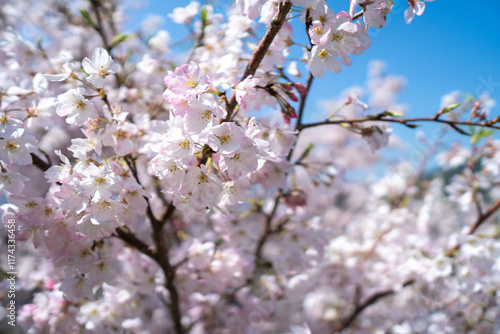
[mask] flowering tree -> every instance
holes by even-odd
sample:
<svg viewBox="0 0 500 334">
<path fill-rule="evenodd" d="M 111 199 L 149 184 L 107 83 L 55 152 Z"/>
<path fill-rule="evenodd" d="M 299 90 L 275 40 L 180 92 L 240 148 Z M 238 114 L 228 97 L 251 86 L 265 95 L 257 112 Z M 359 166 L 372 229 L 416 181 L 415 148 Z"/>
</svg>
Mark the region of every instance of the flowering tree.
<svg viewBox="0 0 500 334">
<path fill-rule="evenodd" d="M 377 62 L 372 64 L 368 81 L 369 104 L 362 102 L 356 90 L 350 90 L 338 100 L 325 105 L 319 121 L 306 122 L 307 100 L 313 80 L 352 64 L 350 56 L 370 51 L 370 31 L 383 28 L 393 1 L 351 0 L 343 12 L 334 13 L 323 0 L 239 0 L 223 15 L 195 1 L 174 10 L 171 19 L 192 29 L 193 48 L 181 57 L 171 55 L 169 33 L 160 29 L 149 36 L 123 33 L 124 7 L 116 0 L 92 0 L 85 2 L 7 0 L 1 8 L 0 63 L 0 186 L 3 193 L 2 284 L 4 330 L 12 332 L 18 323 L 26 333 L 492 333 L 500 330 L 500 247 L 497 211 L 500 207 L 500 141 L 490 137 L 500 120 L 487 116 L 488 98 L 447 95 L 432 118 L 405 118 L 393 101 L 401 85 L 399 78 L 385 75 Z M 402 162 L 378 180 L 349 180 L 349 169 L 372 166 L 377 159 L 376 151 L 389 144 L 392 124 L 414 128 L 421 122 L 442 123 L 444 127 L 428 146 L 428 153 L 412 171 Z M 438 160 L 447 172 L 426 176 L 424 166 L 447 130 L 468 135 L 470 144 L 439 153 Z M 407 24 L 424 12 L 425 2 L 412 0 L 404 14 Z M 40 38 L 31 41 L 25 31 L 28 21 Z M 294 34 L 299 27 L 307 32 L 306 41 L 297 40 Z M 290 53 L 304 52 L 302 59 L 292 61 Z"/>
</svg>

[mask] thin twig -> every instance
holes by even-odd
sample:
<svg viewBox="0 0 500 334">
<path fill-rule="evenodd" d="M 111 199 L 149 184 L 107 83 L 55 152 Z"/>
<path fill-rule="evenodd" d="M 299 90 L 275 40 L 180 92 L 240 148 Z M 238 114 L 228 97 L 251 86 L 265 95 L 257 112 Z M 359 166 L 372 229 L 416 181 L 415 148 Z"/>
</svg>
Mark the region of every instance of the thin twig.
<svg viewBox="0 0 500 334">
<path fill-rule="evenodd" d="M 430 122 L 443 123 L 449 125 L 459 132 L 463 133 L 463 131 L 457 127 L 458 125 L 477 126 L 491 128 L 496 129 L 500 129 L 500 126 L 492 124 L 489 122 L 482 122 L 460 121 L 453 120 L 435 119 L 434 117 L 422 118 L 390 118 L 386 116 L 381 116 L 379 115 L 377 116 L 347 119 L 331 120 L 324 121 L 315 123 L 305 124 L 298 127 L 298 130 L 319 126 L 325 125 L 336 124 L 348 124 L 353 125 L 357 123 L 370 122 L 372 121 L 377 122 L 385 122 L 398 123 L 414 129 L 415 125 L 414 122 Z"/>
<path fill-rule="evenodd" d="M 106 49 L 110 52 L 113 46 L 109 44 L 109 43 L 108 39 L 104 30 L 103 24 L 100 11 L 99 9 L 102 5 L 99 0 L 90 0 L 91 5 L 94 12 L 96 16 L 97 22 L 97 24 L 93 24 L 92 26 L 101 37 L 101 38 Z"/>
<path fill-rule="evenodd" d="M 472 235 L 482 224 L 500 208 L 500 199 L 492 205 L 487 211 L 480 215 L 474 225 L 472 225 L 467 234 Z"/>
<path fill-rule="evenodd" d="M 310 72 L 307 80 L 306 85 L 307 94 L 302 94 L 301 92 L 301 100 L 300 102 L 298 115 L 296 129 L 300 129 L 298 128 L 302 126 L 302 120 L 305 108 L 306 101 L 314 76 Z"/>
</svg>

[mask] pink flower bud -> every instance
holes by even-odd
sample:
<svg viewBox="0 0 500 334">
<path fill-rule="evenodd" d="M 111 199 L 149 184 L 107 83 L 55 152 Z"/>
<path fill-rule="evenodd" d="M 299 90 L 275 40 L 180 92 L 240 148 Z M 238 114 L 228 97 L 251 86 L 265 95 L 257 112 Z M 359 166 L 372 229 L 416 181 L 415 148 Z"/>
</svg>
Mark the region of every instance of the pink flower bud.
<svg viewBox="0 0 500 334">
<path fill-rule="evenodd" d="M 287 93 L 287 94 L 292 101 L 294 102 L 298 102 L 298 98 L 295 94 L 291 93 Z"/>
<path fill-rule="evenodd" d="M 47 290 L 52 290 L 54 286 L 56 283 L 56 281 L 54 279 L 50 278 L 45 282 L 44 288 Z"/>
<path fill-rule="evenodd" d="M 306 95 L 308 94 L 308 90 L 304 86 L 303 84 L 299 82 L 300 83 L 295 83 L 294 86 L 301 94 Z"/>
<path fill-rule="evenodd" d="M 306 205 L 307 203 L 307 196 L 305 192 L 301 189 L 293 189 L 290 193 L 286 194 L 283 198 L 286 205 L 292 208 L 301 207 Z"/>
</svg>

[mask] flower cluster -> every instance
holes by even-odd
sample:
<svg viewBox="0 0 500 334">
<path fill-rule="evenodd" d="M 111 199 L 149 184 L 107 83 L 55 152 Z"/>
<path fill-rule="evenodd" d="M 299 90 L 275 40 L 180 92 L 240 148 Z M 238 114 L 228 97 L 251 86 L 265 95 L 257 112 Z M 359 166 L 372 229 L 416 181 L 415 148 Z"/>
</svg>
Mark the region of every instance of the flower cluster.
<svg viewBox="0 0 500 334">
<path fill-rule="evenodd" d="M 253 118 L 244 122 L 219 122 L 227 117 L 227 113 L 215 96 L 209 93 L 210 83 L 209 77 L 200 74 L 200 68 L 195 62 L 177 68 L 165 77 L 167 89 L 163 95 L 172 106 L 172 116 L 157 143 L 151 146 L 151 168 L 155 175 L 164 181 L 162 190 L 174 197 L 174 205 L 190 216 L 197 212 L 205 212 L 214 207 L 224 211 L 225 205 L 240 203 L 247 199 L 246 193 L 250 186 L 268 174 L 268 169 L 275 169 L 286 161 L 286 155 L 295 140 L 293 131 L 278 124 L 271 125 L 260 122 Z M 252 87 L 257 79 L 247 79 L 236 88 L 237 99 L 244 105 L 244 101 L 252 92 Z M 283 177 L 287 170 L 281 169 Z"/>
</svg>

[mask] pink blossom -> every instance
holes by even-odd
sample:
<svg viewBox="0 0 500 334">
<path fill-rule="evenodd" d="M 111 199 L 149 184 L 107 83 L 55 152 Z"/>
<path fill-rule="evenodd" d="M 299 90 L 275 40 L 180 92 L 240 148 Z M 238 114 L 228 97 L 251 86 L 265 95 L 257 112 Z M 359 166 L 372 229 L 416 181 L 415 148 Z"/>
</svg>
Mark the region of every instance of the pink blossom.
<svg viewBox="0 0 500 334">
<path fill-rule="evenodd" d="M 314 76 L 320 78 L 324 77 L 325 69 L 330 72 L 338 73 L 341 71 L 342 65 L 340 61 L 334 57 L 337 55 L 336 51 L 329 47 L 321 45 L 315 45 L 312 49 L 310 53 L 308 51 L 307 56 L 309 69 Z"/>
<path fill-rule="evenodd" d="M 190 22 L 199 12 L 199 8 L 200 6 L 199 2 L 195 1 L 191 1 L 186 7 L 178 7 L 174 9 L 173 13 L 168 14 L 167 16 L 173 20 L 175 22 L 181 24 L 186 24 Z"/>
<path fill-rule="evenodd" d="M 170 91 L 178 95 L 183 94 L 197 95 L 206 92 L 210 86 L 210 81 L 207 75 L 201 75 L 201 69 L 195 62 L 191 61 L 189 64 L 185 64 L 176 68 L 174 72 L 169 71 L 168 75 L 164 79 L 164 81 Z"/>
<path fill-rule="evenodd" d="M 116 73 L 118 70 L 118 65 L 113 61 L 111 57 L 105 49 L 99 47 L 94 49 L 92 59 L 84 58 L 82 62 L 82 65 L 87 74 L 90 76 L 86 80 L 97 88 L 102 88 L 104 84 L 104 79 L 107 75 Z"/>
<path fill-rule="evenodd" d="M 408 0 L 408 7 L 404 13 L 405 21 L 408 25 L 412 21 L 415 15 L 421 16 L 424 12 L 425 8 L 425 3 L 421 0 Z M 431 1 L 435 1 L 433 0 L 423 0 L 427 2 Z"/>
<path fill-rule="evenodd" d="M 71 89 L 65 93 L 58 96 L 59 103 L 56 111 L 58 115 L 62 117 L 67 116 L 66 121 L 69 124 L 81 126 L 91 118 L 96 118 L 98 115 L 92 103 L 88 100 L 83 97 L 84 89 L 80 88 L 78 89 Z"/>
<path fill-rule="evenodd" d="M 36 152 L 37 141 L 34 136 L 28 135 L 23 135 L 24 130 L 18 129 L 21 131 L 16 131 L 12 133 L 10 137 L 0 139 L 0 160 L 9 165 L 12 163 L 18 165 L 28 165 L 32 163 L 31 153 Z"/>
<path fill-rule="evenodd" d="M 261 80 L 258 78 L 254 78 L 250 75 L 242 81 L 236 86 L 236 99 L 243 109 L 247 108 L 246 102 L 256 97 L 256 87 Z"/>
<path fill-rule="evenodd" d="M 213 174 L 208 172 L 207 168 L 203 165 L 200 167 L 195 167 L 189 170 L 185 177 L 180 191 L 184 194 L 190 194 L 191 198 L 191 204 L 195 209 L 199 211 L 216 204 L 219 196 L 222 192 L 223 188 L 221 181 Z"/>
<path fill-rule="evenodd" d="M 372 126 L 361 129 L 361 133 L 362 137 L 366 140 L 369 145 L 372 152 L 378 150 L 382 147 L 388 145 L 389 137 L 393 129 L 384 124 L 379 126 Z"/>
<path fill-rule="evenodd" d="M 208 137 L 208 142 L 211 148 L 214 150 L 224 154 L 228 154 L 236 151 L 243 145 L 249 141 L 242 129 L 233 123 L 223 123 L 223 124 L 213 127 L 211 133 Z"/>
</svg>

